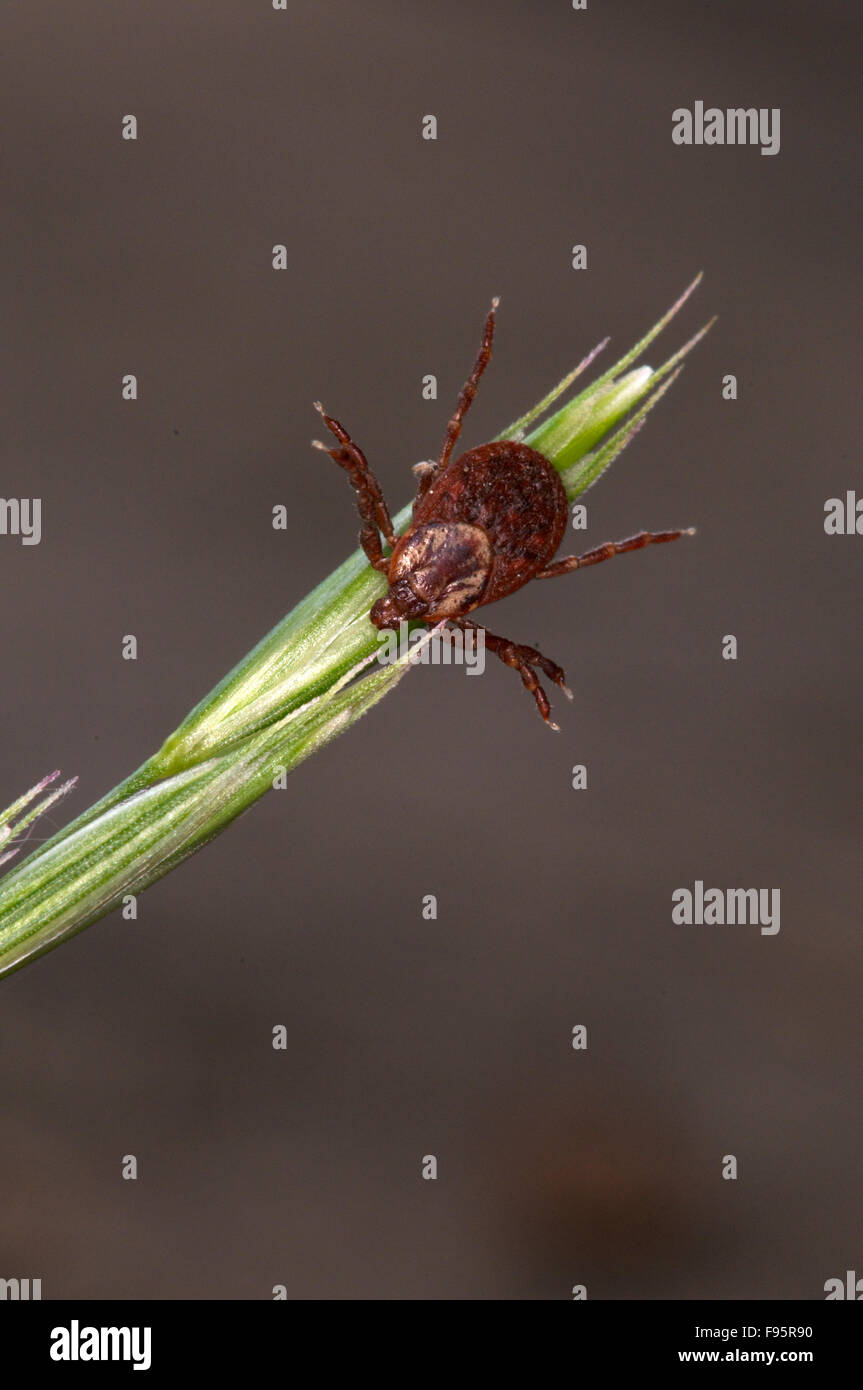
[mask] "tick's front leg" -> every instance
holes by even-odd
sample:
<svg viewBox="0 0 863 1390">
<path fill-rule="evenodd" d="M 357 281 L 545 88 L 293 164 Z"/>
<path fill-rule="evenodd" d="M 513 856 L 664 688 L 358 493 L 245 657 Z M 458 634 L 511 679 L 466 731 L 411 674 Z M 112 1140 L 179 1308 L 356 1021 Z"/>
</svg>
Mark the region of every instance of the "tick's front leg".
<svg viewBox="0 0 863 1390">
<path fill-rule="evenodd" d="M 495 317 L 499 299 L 495 296 L 485 322 L 482 343 L 470 374 L 459 395 L 455 411 L 448 424 L 445 439 L 438 461 L 427 466 L 423 464 L 418 475 L 417 502 L 422 499 L 437 475 L 448 463 L 461 430 L 463 420 L 476 394 L 480 379 L 491 358 Z"/>
<path fill-rule="evenodd" d="M 510 640 L 492 633 L 487 629 L 466 618 L 456 618 L 451 621 L 464 630 L 470 630 L 483 635 L 484 644 L 507 665 L 518 671 L 526 688 L 533 696 L 541 716 L 551 729 L 559 732 L 559 726 L 550 719 L 550 704 L 533 667 L 537 667 L 572 700 L 572 694 L 565 682 L 565 673 L 561 667 L 530 646 L 516 644 Z"/>
<path fill-rule="evenodd" d="M 390 515 L 379 485 L 362 451 L 339 422 L 326 414 L 320 403 L 316 401 L 315 405 L 328 427 L 339 441 L 340 447 L 332 450 L 318 440 L 312 440 L 313 446 L 329 454 L 348 474 L 357 496 L 357 507 L 362 524 L 359 540 L 370 562 L 380 572 L 388 573 L 389 561 L 383 554 L 380 532 L 391 546 L 395 546 L 396 540 Z"/>
</svg>

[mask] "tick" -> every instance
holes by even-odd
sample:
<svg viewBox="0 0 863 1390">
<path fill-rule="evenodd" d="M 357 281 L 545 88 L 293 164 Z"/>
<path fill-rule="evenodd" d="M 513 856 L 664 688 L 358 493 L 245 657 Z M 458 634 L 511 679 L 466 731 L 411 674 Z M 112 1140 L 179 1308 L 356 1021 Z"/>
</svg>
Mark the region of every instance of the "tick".
<svg viewBox="0 0 863 1390">
<path fill-rule="evenodd" d="M 371 565 L 388 577 L 388 592 L 371 606 L 369 618 L 378 629 L 396 629 L 401 620 L 438 624 L 445 619 L 461 629 L 482 633 L 486 647 L 519 673 L 546 723 L 554 730 L 549 701 L 536 672 L 541 672 L 571 699 L 562 668 L 535 649 L 498 636 L 470 620 L 466 615 L 511 593 L 532 580 L 557 577 L 650 544 L 669 542 L 694 531 L 641 532 L 618 542 L 608 542 L 580 555 L 553 560 L 567 527 L 568 501 L 558 472 L 543 455 L 518 440 L 502 440 L 485 444 L 451 458 L 463 422 L 491 356 L 497 297 L 486 318 L 481 347 L 448 425 L 438 461 L 414 465 L 418 483 L 410 526 L 397 538 L 388 508 L 365 455 L 338 420 L 328 415 L 318 401 L 315 405 L 338 444 L 332 449 L 316 439 L 312 442 L 345 469 L 356 492 L 361 526 L 359 541 Z M 384 555 L 383 540 L 392 550 Z"/>
</svg>

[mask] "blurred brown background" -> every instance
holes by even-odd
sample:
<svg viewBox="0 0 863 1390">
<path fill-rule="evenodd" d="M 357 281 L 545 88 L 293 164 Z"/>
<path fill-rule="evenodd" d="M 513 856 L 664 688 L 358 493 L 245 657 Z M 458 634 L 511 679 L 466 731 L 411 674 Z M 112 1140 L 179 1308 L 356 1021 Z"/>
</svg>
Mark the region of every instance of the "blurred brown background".
<svg viewBox="0 0 863 1390">
<path fill-rule="evenodd" d="M 861 1267 L 860 829 L 860 539 L 825 537 L 823 501 L 863 483 L 856 440 L 860 377 L 856 15 L 842 3 L 590 3 L 370 3 L 130 3 L 77 3 L 72 9 L 15 4 L 7 17 L 8 397 L 2 495 L 43 498 L 42 544 L 0 538 L 3 666 L 0 804 L 58 765 L 81 781 L 58 826 L 133 769 L 275 621 L 354 547 L 357 521 L 344 477 L 309 449 L 319 395 L 365 446 L 393 507 L 412 492 L 409 464 L 436 451 L 493 292 L 502 296 L 496 354 L 464 435 L 479 444 L 528 406 L 607 332 L 622 352 L 703 267 L 705 283 L 649 360 L 655 364 L 716 311 L 721 319 L 633 446 L 588 497 L 589 528 L 568 551 L 642 528 L 697 523 L 698 539 L 518 593 L 487 616 L 491 626 L 562 661 L 576 693 L 553 737 L 512 674 L 494 661 L 481 681 L 426 668 L 202 853 L 142 897 L 137 924 L 114 915 L 1 986 L 0 1275 L 42 1277 L 44 1296 L 267 1298 L 277 1282 L 297 1298 L 566 1298 L 577 1282 L 594 1298 L 822 1298 L 824 1280 Z M 781 153 L 672 145 L 670 112 L 695 102 L 781 108 Z M 699 878 L 709 885 L 781 887 L 782 928 L 673 926 L 670 893 Z M 139 1182 L 120 1181 L 123 1154 L 139 1156 Z M 140 637 L 138 663 L 119 659 L 126 632 Z M 720 399 L 723 373 L 738 375 L 739 401 Z M 136 405 L 119 396 L 125 372 L 140 379 Z M 588 245 L 589 270 L 570 270 L 574 242 Z M 421 400 L 424 373 L 439 375 L 439 401 Z M 437 143 L 419 139 L 424 113 L 439 118 Z M 288 272 L 269 268 L 275 242 L 288 245 Z M 588 764 L 588 791 L 569 788 L 575 762 Z M 139 118 L 137 143 L 119 138 L 124 113 Z M 589 1027 L 588 1053 L 569 1047 L 575 1023 Z M 424 893 L 438 894 L 438 922 L 421 920 Z M 724 633 L 740 641 L 737 663 L 719 657 Z M 271 1050 L 275 1023 L 288 1025 L 288 1052 Z M 287 533 L 269 524 L 277 502 L 291 511 Z M 426 1153 L 438 1156 L 438 1182 L 420 1180 Z M 726 1153 L 739 1159 L 739 1181 L 719 1177 Z"/>
</svg>

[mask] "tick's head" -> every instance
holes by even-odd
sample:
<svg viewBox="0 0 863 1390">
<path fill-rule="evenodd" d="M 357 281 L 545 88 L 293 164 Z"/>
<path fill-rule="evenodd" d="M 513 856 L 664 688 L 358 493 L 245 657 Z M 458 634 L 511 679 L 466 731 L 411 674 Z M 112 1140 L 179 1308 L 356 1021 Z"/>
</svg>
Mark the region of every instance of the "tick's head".
<svg viewBox="0 0 863 1390">
<path fill-rule="evenodd" d="M 423 616 L 425 605 L 420 602 L 405 581 L 401 581 L 390 587 L 388 593 L 374 603 L 369 614 L 371 622 L 381 630 L 397 629 L 402 620 Z"/>
<path fill-rule="evenodd" d="M 490 541 L 482 529 L 462 522 L 427 522 L 415 528 L 400 539 L 393 554 L 390 569 L 390 587 L 388 593 L 374 604 L 370 613 L 371 621 L 379 628 L 396 627 L 402 619 L 435 619 L 460 616 L 477 606 L 491 571 L 492 553 Z"/>
</svg>

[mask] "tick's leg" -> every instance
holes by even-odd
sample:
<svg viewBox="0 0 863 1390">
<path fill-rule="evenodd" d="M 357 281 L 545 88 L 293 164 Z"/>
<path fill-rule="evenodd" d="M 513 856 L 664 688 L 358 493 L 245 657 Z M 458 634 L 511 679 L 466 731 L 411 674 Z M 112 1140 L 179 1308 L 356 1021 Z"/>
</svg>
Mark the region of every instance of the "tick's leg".
<svg viewBox="0 0 863 1390">
<path fill-rule="evenodd" d="M 359 542 L 371 565 L 383 573 L 388 573 L 390 560 L 383 556 L 383 552 L 374 499 L 354 481 L 353 467 L 350 457 L 346 451 L 328 449 L 319 440 L 313 440 L 312 445 L 326 452 L 348 471 L 357 490 L 357 507 L 362 524 L 359 534 Z"/>
<path fill-rule="evenodd" d="M 486 647 L 496 655 L 507 665 L 518 671 L 526 688 L 534 697 L 541 716 L 550 727 L 557 731 L 559 727 L 550 720 L 550 704 L 533 668 L 537 667 L 572 700 L 572 695 L 565 683 L 565 674 L 561 667 L 530 646 L 515 644 L 510 640 L 495 634 L 466 618 L 457 618 L 450 621 L 462 629 L 482 633 Z"/>
<path fill-rule="evenodd" d="M 673 530 L 656 533 L 642 532 L 618 542 L 608 542 L 579 556 L 571 556 L 554 562 L 538 572 L 534 577 L 538 579 L 561 576 L 577 569 L 596 564 L 628 551 L 635 550 L 654 543 L 664 543 L 676 540 L 682 536 L 695 534 L 694 527 L 683 530 Z"/>
<path fill-rule="evenodd" d="M 314 404 L 342 447 L 330 450 L 319 440 L 312 441 L 314 446 L 329 454 L 348 474 L 357 495 L 357 505 L 362 524 L 360 541 L 371 564 L 385 573 L 389 567 L 389 561 L 383 557 L 380 532 L 391 546 L 395 547 L 395 535 L 389 512 L 378 483 L 362 451 L 339 422 L 326 414 L 320 403 Z"/>
<path fill-rule="evenodd" d="M 495 315 L 499 301 L 496 296 L 492 301 L 485 323 L 482 343 L 471 372 L 459 395 L 455 411 L 448 424 L 444 441 L 438 462 L 420 476 L 417 494 L 418 499 L 424 495 L 439 470 L 447 465 L 460 432 L 464 417 L 476 394 L 479 381 L 491 357 Z"/>
</svg>

